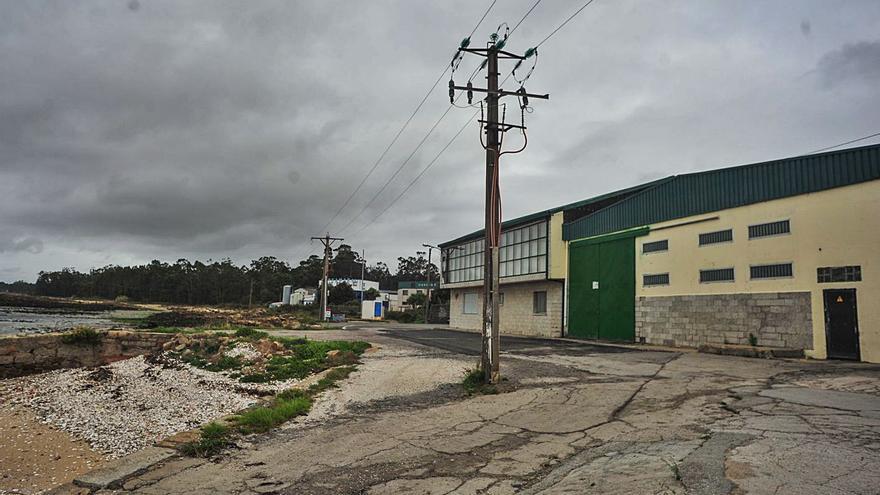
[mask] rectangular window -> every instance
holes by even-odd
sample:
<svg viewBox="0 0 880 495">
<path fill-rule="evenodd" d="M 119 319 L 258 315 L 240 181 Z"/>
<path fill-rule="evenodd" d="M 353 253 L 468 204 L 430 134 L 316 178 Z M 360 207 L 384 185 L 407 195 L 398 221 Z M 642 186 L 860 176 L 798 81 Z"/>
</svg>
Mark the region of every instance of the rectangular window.
<svg viewBox="0 0 880 495">
<path fill-rule="evenodd" d="M 700 283 L 723 282 L 732 282 L 735 278 L 734 268 L 722 268 L 720 269 L 710 269 L 700 270 Z"/>
<path fill-rule="evenodd" d="M 408 294 L 408 290 L 404 289 L 403 291 L 402 289 L 402 294 L 403 296 L 407 296 Z"/>
<path fill-rule="evenodd" d="M 699 234 L 699 244 L 700 246 L 718 243 L 729 242 L 733 241 L 733 232 L 731 228 L 726 230 Z"/>
<path fill-rule="evenodd" d="M 845 282 L 857 282 L 862 280 L 861 275 L 861 268 L 859 264 L 854 266 L 826 267 L 821 267 L 817 268 L 817 282 L 820 283 Z"/>
<path fill-rule="evenodd" d="M 782 220 L 784 221 L 779 221 L 755 225 L 748 226 L 749 239 L 786 234 L 790 233 L 790 220 Z"/>
<path fill-rule="evenodd" d="M 669 273 L 663 273 L 661 274 L 647 274 L 643 275 L 643 286 L 647 287 L 652 286 L 669 285 Z"/>
<path fill-rule="evenodd" d="M 668 251 L 668 240 L 659 240 L 661 241 L 647 242 L 642 244 L 643 250 L 642 252 L 645 253 Z"/>
<path fill-rule="evenodd" d="M 533 293 L 533 314 L 546 314 L 547 306 L 547 295 L 546 291 L 538 291 Z"/>
<path fill-rule="evenodd" d="M 477 301 L 477 293 L 473 292 L 468 292 L 463 295 L 463 314 L 478 314 Z"/>
<path fill-rule="evenodd" d="M 793 267 L 791 263 L 779 263 L 781 264 L 755 265 L 750 267 L 750 273 L 751 279 L 787 278 L 793 277 Z"/>
<path fill-rule="evenodd" d="M 499 295 L 499 305 L 503 305 L 504 303 L 505 296 L 504 292 L 500 292 Z"/>
</svg>

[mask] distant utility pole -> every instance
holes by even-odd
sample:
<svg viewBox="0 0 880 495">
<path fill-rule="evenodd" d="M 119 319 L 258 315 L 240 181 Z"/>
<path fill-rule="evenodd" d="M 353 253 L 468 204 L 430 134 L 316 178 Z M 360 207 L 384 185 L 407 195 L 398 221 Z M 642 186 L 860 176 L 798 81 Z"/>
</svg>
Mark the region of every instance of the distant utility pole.
<svg viewBox="0 0 880 495">
<path fill-rule="evenodd" d="M 453 73 L 464 53 L 475 54 L 486 58 L 485 65 L 487 72 L 487 88 L 476 88 L 469 80 L 466 86 L 457 86 L 451 78 L 449 84 L 450 101 L 454 103 L 454 90 L 467 90 L 468 104 L 472 103 L 473 91 L 486 93 L 486 119 L 479 121 L 485 129 L 486 141 L 483 145 L 486 151 L 485 232 L 484 265 L 483 331 L 481 365 L 486 383 L 497 383 L 500 379 L 499 356 L 500 341 L 499 298 L 499 251 L 501 228 L 501 207 L 499 183 L 500 156 L 506 153 L 517 153 L 523 150 L 527 141 L 525 132 L 524 117 L 529 98 L 550 99 L 548 94 L 541 95 L 527 93 L 523 85 L 535 67 L 520 82 L 520 88 L 514 92 L 500 90 L 498 79 L 498 58 L 516 60 L 517 64 L 511 74 L 515 76 L 516 71 L 525 60 L 537 55 L 537 48 L 531 48 L 522 56 L 503 50 L 507 39 L 507 33 L 500 37 L 497 32 L 491 36 L 486 48 L 469 48 L 470 38 L 463 40 L 452 62 Z M 505 123 L 503 118 L 499 121 L 499 99 L 505 96 L 516 96 L 520 101 L 522 121 L 520 125 Z M 522 148 L 516 151 L 501 152 L 502 133 L 514 128 L 521 129 L 524 140 Z"/>
<path fill-rule="evenodd" d="M 345 240 L 342 238 L 334 238 L 329 236 L 329 232 L 323 237 L 311 237 L 311 240 L 320 240 L 324 246 L 324 257 L 321 301 L 321 318 L 324 322 L 328 320 L 327 314 L 328 286 L 329 263 L 332 252 L 332 242 Z"/>
<path fill-rule="evenodd" d="M 360 290 L 361 295 L 360 299 L 362 304 L 365 299 L 364 295 L 365 285 L 364 277 L 365 275 L 365 264 L 366 266 L 365 257 L 365 250 L 362 250 L 362 266 L 361 275 Z"/>
<path fill-rule="evenodd" d="M 430 311 L 429 311 L 431 300 L 431 268 L 432 250 L 435 249 L 441 250 L 439 247 L 428 244 L 422 244 L 422 246 L 428 248 L 427 286 L 427 296 L 425 306 L 425 324 L 429 323 L 429 317 Z"/>
</svg>

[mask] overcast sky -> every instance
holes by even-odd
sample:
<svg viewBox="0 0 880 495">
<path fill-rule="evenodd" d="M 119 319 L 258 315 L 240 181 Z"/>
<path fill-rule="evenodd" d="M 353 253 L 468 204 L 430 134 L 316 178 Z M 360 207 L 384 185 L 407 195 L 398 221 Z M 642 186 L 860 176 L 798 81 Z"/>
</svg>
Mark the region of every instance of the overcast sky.
<svg viewBox="0 0 880 495">
<path fill-rule="evenodd" d="M 162 1 L 146 0 L 57 2 L 2 0 L 0 22 L 0 280 L 34 280 L 38 272 L 69 266 L 84 270 L 105 265 L 229 257 L 240 264 L 267 254 L 293 262 L 321 248 L 307 240 L 327 223 L 386 147 L 485 10 L 490 1 Z M 541 47 L 529 91 L 551 93 L 550 101 L 533 101 L 534 113 L 527 115 L 530 144 L 523 154 L 504 156 L 501 179 L 505 219 L 669 175 L 796 155 L 880 131 L 880 1 L 683 1 L 597 0 Z M 484 155 L 472 123 L 400 201 L 367 226 L 431 160 L 473 113 L 454 107 L 387 189 L 347 230 L 340 232 L 402 163 L 449 104 L 445 78 L 330 231 L 375 261 L 413 254 L 423 242 L 438 243 L 481 227 Z M 542 40 L 584 1 L 543 0 L 512 36 L 507 47 L 520 52 Z M 536 0 L 499 0 L 476 33 L 473 44 L 481 44 L 500 22 L 515 24 Z M 455 75 L 463 84 L 477 59 L 467 58 Z"/>
</svg>

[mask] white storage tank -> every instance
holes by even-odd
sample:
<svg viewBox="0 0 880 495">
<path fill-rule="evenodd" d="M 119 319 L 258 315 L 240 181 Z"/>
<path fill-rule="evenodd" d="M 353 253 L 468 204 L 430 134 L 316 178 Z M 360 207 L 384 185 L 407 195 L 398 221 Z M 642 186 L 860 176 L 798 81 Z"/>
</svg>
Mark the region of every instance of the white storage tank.
<svg viewBox="0 0 880 495">
<path fill-rule="evenodd" d="M 283 305 L 287 305 L 291 304 L 291 298 L 292 286 L 290 285 L 284 285 L 283 287 L 283 291 L 282 295 L 281 302 Z"/>
</svg>

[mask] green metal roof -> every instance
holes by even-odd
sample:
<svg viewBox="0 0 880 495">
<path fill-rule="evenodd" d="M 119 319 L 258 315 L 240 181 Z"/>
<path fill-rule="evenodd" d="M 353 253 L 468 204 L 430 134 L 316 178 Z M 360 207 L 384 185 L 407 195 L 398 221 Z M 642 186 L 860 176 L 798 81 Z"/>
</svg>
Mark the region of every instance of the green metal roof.
<svg viewBox="0 0 880 495">
<path fill-rule="evenodd" d="M 508 220 L 502 222 L 502 231 L 539 220 L 548 218 L 554 214 L 563 211 L 573 210 L 617 196 L 629 193 L 633 193 L 660 183 L 669 179 L 658 180 L 619 190 L 545 210 L 512 219 Z M 438 244 L 441 248 L 484 237 L 484 228 L 469 234 Z"/>
<path fill-rule="evenodd" d="M 880 144 L 861 147 L 695 173 L 674 176 L 623 200 L 563 226 L 563 239 L 568 240 L 580 239 L 690 216 L 849 185 L 872 180 L 880 179 Z"/>
</svg>

